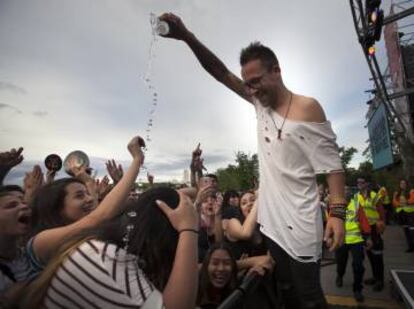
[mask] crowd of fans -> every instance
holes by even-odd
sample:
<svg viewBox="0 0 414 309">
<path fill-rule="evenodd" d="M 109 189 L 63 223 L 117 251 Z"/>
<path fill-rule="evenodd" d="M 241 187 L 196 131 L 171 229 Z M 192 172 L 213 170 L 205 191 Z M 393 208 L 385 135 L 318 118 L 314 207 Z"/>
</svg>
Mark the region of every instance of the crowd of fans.
<svg viewBox="0 0 414 309">
<path fill-rule="evenodd" d="M 45 176 L 38 164 L 25 174 L 23 188 L 15 184 L 4 185 L 3 180 L 11 169 L 23 161 L 22 148 L 0 153 L 0 283 L 1 305 L 7 308 L 121 308 L 130 307 L 155 308 L 216 308 L 237 288 L 246 276 L 253 273 L 262 276 L 259 286 L 252 290 L 243 301 L 243 307 L 277 308 L 279 304 L 273 270 L 276 262 L 270 257 L 257 223 L 256 187 L 243 193 L 232 189 L 220 194 L 216 175 L 211 174 L 203 175 L 203 163 L 200 145 L 192 152 L 191 164 L 192 186 L 177 190 L 153 184 L 154 176 L 147 175 L 151 188 L 138 194 L 135 190 L 135 182 L 144 161 L 144 142 L 138 135 L 130 141 L 127 147 L 131 155 L 131 164 L 125 172 L 113 159 L 106 162 L 108 175 L 99 180 L 92 177 L 85 166 L 72 165 L 69 170 L 73 176 L 55 180 L 56 171 L 48 170 Z M 408 251 L 413 251 L 413 214 L 402 208 L 414 202 L 414 191 L 410 191 L 406 181 L 402 180 L 392 199 L 388 202 L 386 189 L 378 188 L 381 205 L 392 204 L 392 208 L 381 213 L 381 220 L 392 222 L 398 215 L 407 237 Z M 323 217 L 329 217 L 327 205 L 328 193 L 321 184 L 319 191 Z M 368 250 L 372 247 L 369 235 L 363 239 Z M 354 197 L 347 187 L 349 202 Z"/>
<path fill-rule="evenodd" d="M 11 169 L 23 161 L 23 147 L 0 153 L 0 284 L 1 306 L 15 308 L 120 308 L 131 307 L 154 308 L 215 308 L 233 292 L 247 274 L 253 273 L 268 278 L 259 284 L 267 287 L 256 289 L 245 302 L 245 307 L 257 305 L 259 300 L 264 307 L 273 308 L 276 300 L 272 272 L 275 263 L 268 254 L 256 225 L 256 193 L 252 191 L 242 193 L 235 191 L 224 192 L 224 197 L 218 190 L 217 178 L 213 175 L 202 175 L 201 149 L 197 147 L 193 154 L 191 165 L 193 186 L 177 190 L 153 184 L 153 176 L 147 175 L 152 186 L 144 192 L 135 192 L 135 182 L 144 161 L 144 141 L 138 136 L 129 141 L 128 148 L 132 160 L 128 170 L 124 171 L 114 160 L 108 160 L 106 164 L 108 175 L 99 180 L 92 177 L 86 166 L 71 164 L 70 171 L 71 177 L 55 179 L 56 171 L 48 170 L 45 176 L 38 164 L 25 174 L 23 187 L 13 184 L 3 184 L 4 179 Z"/>
</svg>

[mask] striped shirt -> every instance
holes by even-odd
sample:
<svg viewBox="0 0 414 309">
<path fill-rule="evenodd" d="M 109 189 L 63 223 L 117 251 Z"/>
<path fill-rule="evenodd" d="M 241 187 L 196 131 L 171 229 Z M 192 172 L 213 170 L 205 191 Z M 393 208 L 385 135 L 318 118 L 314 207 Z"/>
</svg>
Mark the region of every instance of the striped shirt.
<svg viewBox="0 0 414 309">
<path fill-rule="evenodd" d="M 134 256 L 126 255 L 124 250 L 119 248 L 114 245 L 95 240 L 91 240 L 83 243 L 73 251 L 57 270 L 48 289 L 43 308 L 94 308 L 98 309 L 105 308 L 163 308 L 162 295 L 146 278 L 142 270 L 138 266 Z"/>
</svg>

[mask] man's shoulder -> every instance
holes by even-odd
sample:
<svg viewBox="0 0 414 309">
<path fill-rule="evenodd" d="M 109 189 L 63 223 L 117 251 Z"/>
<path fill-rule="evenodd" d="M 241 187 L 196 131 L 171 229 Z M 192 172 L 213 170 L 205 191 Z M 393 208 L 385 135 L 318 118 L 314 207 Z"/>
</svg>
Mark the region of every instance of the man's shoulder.
<svg viewBox="0 0 414 309">
<path fill-rule="evenodd" d="M 307 122 L 311 122 L 322 123 L 326 121 L 326 117 L 323 109 L 320 103 L 314 98 L 302 95 L 296 95 L 297 97 L 296 103 L 298 112 L 300 113 L 300 117 L 303 121 Z"/>
</svg>

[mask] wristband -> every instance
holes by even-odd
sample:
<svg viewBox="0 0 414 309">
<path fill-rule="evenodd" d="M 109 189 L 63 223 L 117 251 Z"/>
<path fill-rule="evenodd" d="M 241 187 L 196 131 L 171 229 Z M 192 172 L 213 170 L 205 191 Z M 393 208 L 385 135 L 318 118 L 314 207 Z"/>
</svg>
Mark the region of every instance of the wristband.
<svg viewBox="0 0 414 309">
<path fill-rule="evenodd" d="M 329 208 L 338 208 L 336 207 L 346 208 L 347 206 L 347 204 L 339 203 L 335 203 L 333 204 L 329 204 Z"/>
<path fill-rule="evenodd" d="M 338 196 L 330 196 L 329 199 L 329 204 L 341 204 L 346 205 L 347 203 L 346 199 L 344 197 Z"/>
<path fill-rule="evenodd" d="M 199 231 L 194 229 L 183 229 L 177 232 L 180 234 L 183 232 L 190 232 L 194 233 L 198 235 L 199 233 Z"/>
<path fill-rule="evenodd" d="M 330 209 L 329 216 L 331 217 L 335 217 L 341 219 L 345 221 L 346 215 L 346 209 L 345 207 L 341 207 L 337 206 Z"/>
</svg>

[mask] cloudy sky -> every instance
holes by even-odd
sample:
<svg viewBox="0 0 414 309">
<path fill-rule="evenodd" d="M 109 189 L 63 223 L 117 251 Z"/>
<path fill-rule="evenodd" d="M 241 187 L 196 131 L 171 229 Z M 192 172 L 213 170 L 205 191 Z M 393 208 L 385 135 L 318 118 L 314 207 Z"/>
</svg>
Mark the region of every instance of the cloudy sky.
<svg viewBox="0 0 414 309">
<path fill-rule="evenodd" d="M 237 150 L 256 153 L 255 115 L 252 107 L 205 73 L 185 44 L 176 40 L 159 39 L 154 43 L 151 70 L 149 52 L 152 38 L 149 20 L 150 13 L 172 12 L 181 16 L 187 27 L 225 62 L 229 69 L 240 74 L 238 59 L 240 49 L 256 39 L 274 49 L 280 61 L 285 84 L 295 92 L 315 97 L 320 101 L 333 124 L 340 145 L 353 146 L 360 150 L 353 163 L 361 162 L 368 134 L 364 127 L 368 96 L 364 91 L 371 88 L 369 71 L 356 37 L 348 0 L 297 0 L 285 1 L 263 0 L 193 0 L 34 0 L 28 1 L 0 0 L 0 151 L 20 146 L 24 147 L 25 164 L 9 175 L 8 182 L 17 181 L 23 171 L 36 162 L 42 162 L 49 153 L 56 153 L 64 158 L 69 152 L 79 149 L 85 151 L 92 159 L 92 165 L 101 177 L 105 172 L 103 162 L 108 158 L 114 158 L 127 165 L 130 157 L 126 149 L 127 142 L 137 133 L 145 137 L 149 119 L 153 119 L 146 163 L 157 180 L 182 179 L 184 169 L 188 167 L 192 149 L 201 142 L 207 168 L 212 171 L 233 162 Z M 157 95 L 157 106 L 152 116 L 154 92 L 142 78 L 147 73 Z M 388 15 L 389 2 L 385 1 L 383 5 Z"/>
</svg>

